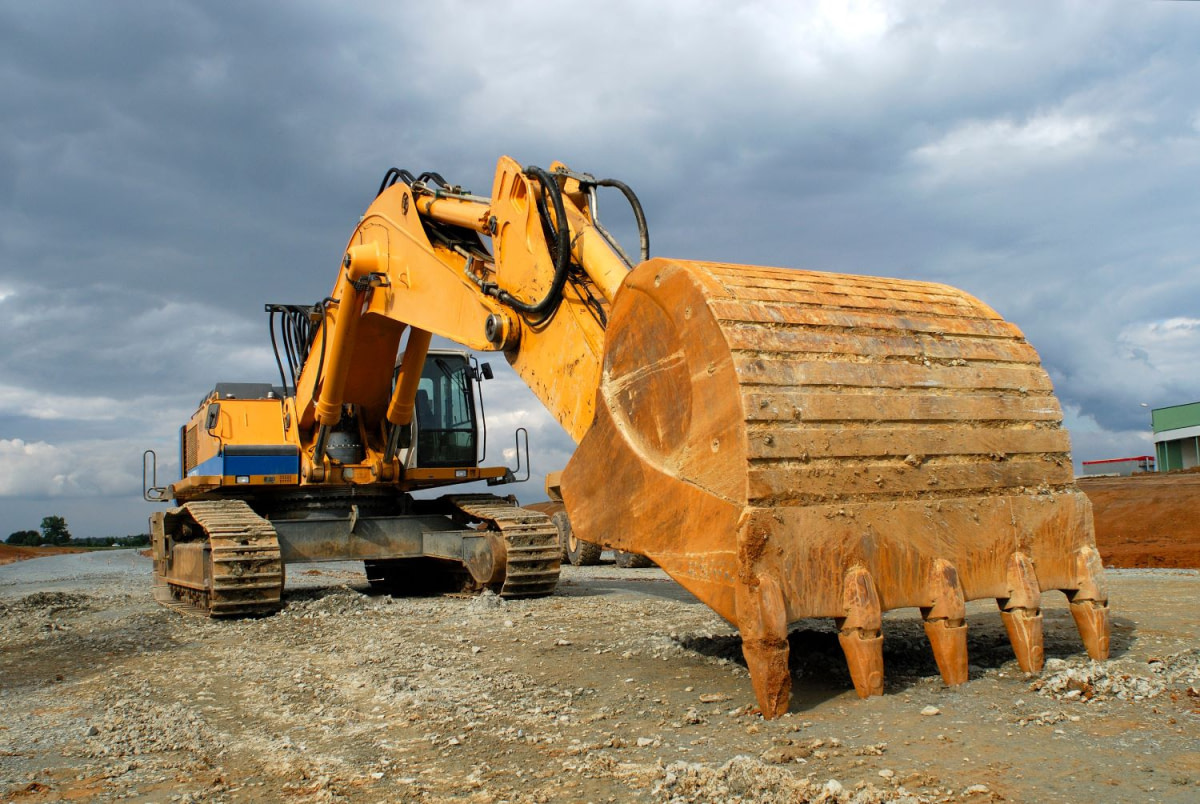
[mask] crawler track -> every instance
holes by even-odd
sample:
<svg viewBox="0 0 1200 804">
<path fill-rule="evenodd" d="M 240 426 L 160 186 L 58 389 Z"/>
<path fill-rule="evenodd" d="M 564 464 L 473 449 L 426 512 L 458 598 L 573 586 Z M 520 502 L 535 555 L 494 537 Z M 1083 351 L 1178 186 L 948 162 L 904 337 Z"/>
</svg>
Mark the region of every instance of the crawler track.
<svg viewBox="0 0 1200 804">
<path fill-rule="evenodd" d="M 543 513 L 518 507 L 504 498 L 486 495 L 449 495 L 443 498 L 473 520 L 482 522 L 502 534 L 507 552 L 506 574 L 498 594 L 507 598 L 543 597 L 553 593 L 559 579 L 561 556 L 557 529 L 552 520 Z"/>
<path fill-rule="evenodd" d="M 271 613 L 279 609 L 284 580 L 284 571 L 277 536 L 270 523 L 255 513 L 245 502 L 238 500 L 193 501 L 155 517 L 153 521 L 155 566 L 154 595 L 157 601 L 178 611 L 210 617 L 239 616 Z"/>
</svg>

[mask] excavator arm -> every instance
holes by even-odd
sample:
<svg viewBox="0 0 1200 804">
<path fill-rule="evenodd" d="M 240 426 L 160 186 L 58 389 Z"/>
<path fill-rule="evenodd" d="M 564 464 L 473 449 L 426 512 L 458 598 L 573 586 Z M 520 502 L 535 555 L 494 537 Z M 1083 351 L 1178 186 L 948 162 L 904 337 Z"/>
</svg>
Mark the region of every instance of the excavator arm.
<svg viewBox="0 0 1200 804">
<path fill-rule="evenodd" d="M 323 310 L 323 320 L 296 387 L 297 427 L 305 446 L 303 476 L 318 483 L 328 470 L 323 437 L 339 421 L 344 405 L 353 403 L 365 418 L 368 430 L 383 434 L 383 475 L 395 477 L 397 433 L 411 422 L 416 382 L 431 335 L 439 335 L 476 350 L 499 350 L 576 441 L 591 425 L 608 309 L 630 268 L 615 243 L 593 220 L 587 202 L 596 181 L 556 166 L 550 171 L 524 169 L 506 157 L 499 162 L 491 198 L 479 198 L 430 178 L 386 183 L 350 238 L 337 282 Z M 407 330 L 397 382 L 392 382 L 391 366 Z M 491 250 L 486 249 L 480 235 L 490 238 Z"/>
</svg>

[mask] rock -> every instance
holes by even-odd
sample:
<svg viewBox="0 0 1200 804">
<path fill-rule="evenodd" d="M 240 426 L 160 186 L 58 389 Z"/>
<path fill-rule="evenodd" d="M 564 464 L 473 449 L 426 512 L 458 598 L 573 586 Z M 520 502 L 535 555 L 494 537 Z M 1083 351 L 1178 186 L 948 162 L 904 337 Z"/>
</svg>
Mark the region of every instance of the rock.
<svg viewBox="0 0 1200 804">
<path fill-rule="evenodd" d="M 931 705 L 927 705 L 921 710 L 920 714 L 923 716 L 936 716 L 941 714 L 940 709 L 936 707 Z"/>
<path fill-rule="evenodd" d="M 507 602 L 491 590 L 486 590 L 472 600 L 468 607 L 473 612 L 478 612 L 499 609 L 505 607 Z"/>
<path fill-rule="evenodd" d="M 812 754 L 812 750 L 804 746 L 791 745 L 789 746 L 776 746 L 767 750 L 763 753 L 761 758 L 766 762 L 774 764 L 785 764 L 806 758 Z"/>
</svg>

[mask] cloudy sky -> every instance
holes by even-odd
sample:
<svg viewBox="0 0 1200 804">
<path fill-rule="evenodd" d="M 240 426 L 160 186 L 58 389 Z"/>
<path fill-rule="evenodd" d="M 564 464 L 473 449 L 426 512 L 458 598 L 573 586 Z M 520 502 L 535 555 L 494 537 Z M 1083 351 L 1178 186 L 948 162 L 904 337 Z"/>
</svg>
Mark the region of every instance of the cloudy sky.
<svg viewBox="0 0 1200 804">
<path fill-rule="evenodd" d="M 976 294 L 1021 328 L 1041 354 L 1068 414 L 1076 461 L 1149 453 L 1149 416 L 1145 408 L 1200 400 L 1200 3 L 1146 2 L 646 2 L 249 2 L 0 0 L 0 537 L 61 513 L 79 537 L 141 532 L 151 507 L 140 499 L 142 449 L 157 449 L 165 477 L 176 476 L 176 430 L 216 380 L 268 381 L 276 377 L 262 306 L 265 301 L 311 303 L 329 292 L 344 243 L 388 166 L 439 171 L 452 181 L 486 193 L 499 155 L 542 166 L 554 160 L 633 184 L 647 208 L 653 254 L 944 281 Z M 541 499 L 541 473 L 564 465 L 572 445 L 511 373 L 487 385 L 493 444 L 522 424 L 532 433 L 535 478 L 516 492 L 526 501 Z"/>
</svg>

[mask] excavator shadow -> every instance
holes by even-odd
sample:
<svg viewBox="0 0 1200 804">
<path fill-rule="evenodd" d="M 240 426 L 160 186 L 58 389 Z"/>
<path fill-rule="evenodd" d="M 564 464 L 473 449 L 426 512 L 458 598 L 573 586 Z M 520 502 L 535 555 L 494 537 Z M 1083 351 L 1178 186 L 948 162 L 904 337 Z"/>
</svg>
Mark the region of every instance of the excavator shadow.
<svg viewBox="0 0 1200 804">
<path fill-rule="evenodd" d="M 637 578 L 576 578 L 563 575 L 555 592 L 555 597 L 614 597 L 630 599 L 654 598 L 674 601 L 702 606 L 701 602 L 684 588 L 674 582 L 661 577 Z M 629 573 L 629 570 L 619 570 L 623 573 Z"/>
</svg>

